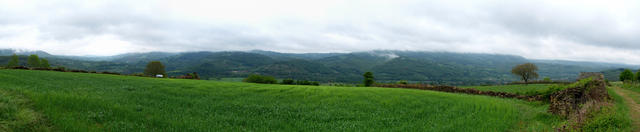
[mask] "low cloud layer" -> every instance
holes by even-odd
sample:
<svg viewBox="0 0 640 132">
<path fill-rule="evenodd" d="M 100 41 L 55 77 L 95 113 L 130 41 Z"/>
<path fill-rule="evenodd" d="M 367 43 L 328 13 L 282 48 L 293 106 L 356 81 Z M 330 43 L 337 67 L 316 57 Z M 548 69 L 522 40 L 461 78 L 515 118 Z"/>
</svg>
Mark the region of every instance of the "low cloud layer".
<svg viewBox="0 0 640 132">
<path fill-rule="evenodd" d="M 195 51 L 251 50 L 256 49 L 298 53 L 311 52 L 345 52 L 379 50 L 444 51 L 459 52 L 512 54 L 537 59 L 560 59 L 640 64 L 640 12 L 640 2 L 631 0 L 609 1 L 558 1 L 554 0 L 532 1 L 481 0 L 477 1 L 457 0 L 428 1 L 420 0 L 326 0 L 322 1 L 276 0 L 190 1 L 186 0 L 174 1 L 120 1 L 116 0 L 94 1 L 30 1 L 0 0 L 0 48 L 43 50 L 54 54 L 69 55 L 112 55 L 131 52 L 165 51 L 172 52 Z"/>
</svg>

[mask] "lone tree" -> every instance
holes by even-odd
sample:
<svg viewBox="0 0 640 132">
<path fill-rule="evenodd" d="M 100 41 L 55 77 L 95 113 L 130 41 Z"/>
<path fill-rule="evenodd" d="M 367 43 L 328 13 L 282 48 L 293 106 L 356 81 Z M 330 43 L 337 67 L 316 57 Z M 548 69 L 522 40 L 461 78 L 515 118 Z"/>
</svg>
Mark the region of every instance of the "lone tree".
<svg viewBox="0 0 640 132">
<path fill-rule="evenodd" d="M 42 58 L 40 62 L 40 67 L 45 68 L 50 68 L 50 65 L 47 59 Z"/>
<path fill-rule="evenodd" d="M 33 54 L 35 55 L 30 55 L 28 58 L 27 65 L 30 67 L 38 67 L 42 66 L 40 64 L 40 60 L 37 55 Z"/>
<path fill-rule="evenodd" d="M 634 75 L 632 71 L 628 69 L 626 69 L 620 74 L 619 79 L 620 77 L 620 81 L 627 82 L 632 82 L 634 77 Z"/>
<path fill-rule="evenodd" d="M 526 63 L 524 64 L 518 65 L 513 68 L 511 72 L 516 75 L 520 77 L 525 83 L 526 84 L 528 84 L 528 81 L 532 79 L 538 78 L 538 75 L 536 71 L 538 70 L 537 66 L 534 64 L 530 63 Z"/>
<path fill-rule="evenodd" d="M 19 59 L 17 55 L 15 54 L 13 54 L 10 61 L 8 62 L 7 67 L 10 68 L 19 66 Z"/>
<path fill-rule="evenodd" d="M 148 76 L 165 75 L 165 68 L 163 64 L 161 62 L 157 61 L 153 61 L 148 63 L 145 70 L 144 69 L 144 74 Z"/>
<path fill-rule="evenodd" d="M 371 72 L 366 72 L 366 74 L 365 72 L 363 76 L 364 78 L 364 85 L 365 87 L 369 87 L 373 85 L 375 83 L 373 73 Z"/>
</svg>

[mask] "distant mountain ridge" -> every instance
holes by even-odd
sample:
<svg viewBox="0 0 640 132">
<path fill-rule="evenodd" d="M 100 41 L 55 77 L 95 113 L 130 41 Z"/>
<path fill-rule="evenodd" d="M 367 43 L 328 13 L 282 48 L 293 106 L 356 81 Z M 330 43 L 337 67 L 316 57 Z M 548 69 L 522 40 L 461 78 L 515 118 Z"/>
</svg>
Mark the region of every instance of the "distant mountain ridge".
<svg viewBox="0 0 640 132">
<path fill-rule="evenodd" d="M 132 53 L 106 57 L 89 58 L 47 55 L 50 59 L 50 63 L 55 66 L 63 66 L 77 69 L 120 72 L 125 74 L 138 73 L 143 71 L 146 64 L 150 61 L 155 60 L 163 62 L 169 75 L 173 76 L 182 75 L 186 73 L 197 72 L 205 79 L 210 79 L 234 77 L 245 77 L 250 74 L 272 75 L 282 79 L 286 78 L 319 81 L 324 82 L 334 82 L 357 83 L 361 81 L 363 73 L 369 71 L 373 72 L 378 82 L 394 82 L 400 80 L 406 80 L 412 82 L 455 85 L 500 84 L 519 80 L 515 76 L 511 75 L 510 70 L 514 65 L 530 62 L 537 64 L 539 68 L 540 78 L 549 77 L 555 80 L 574 80 L 580 72 L 596 72 L 619 68 L 632 68 L 637 67 L 632 65 L 590 62 L 547 60 L 530 60 L 520 56 L 491 54 L 408 51 L 387 51 L 383 50 L 363 52 L 343 53 L 284 53 L 254 50 L 254 51 L 193 52 L 173 53 L 164 52 Z M 9 57 L 0 57 L 0 63 L 7 62 Z"/>
<path fill-rule="evenodd" d="M 11 49 L 0 49 L 0 56 L 9 56 L 14 54 L 21 55 L 28 55 L 35 54 L 39 56 L 52 56 L 52 55 L 44 51 L 36 50 L 35 51 L 29 50 Z"/>
</svg>

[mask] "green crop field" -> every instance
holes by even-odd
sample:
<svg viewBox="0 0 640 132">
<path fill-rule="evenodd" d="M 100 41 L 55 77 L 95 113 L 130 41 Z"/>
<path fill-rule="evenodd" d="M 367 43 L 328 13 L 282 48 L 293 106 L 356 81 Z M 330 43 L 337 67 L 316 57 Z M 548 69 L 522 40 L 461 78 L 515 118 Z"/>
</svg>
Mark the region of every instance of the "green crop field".
<svg viewBox="0 0 640 132">
<path fill-rule="evenodd" d="M 472 88 L 483 91 L 493 91 L 498 92 L 517 93 L 521 93 L 523 94 L 529 92 L 537 92 L 535 91 L 541 92 L 547 90 L 549 86 L 553 85 L 551 84 L 531 84 L 527 85 L 506 85 L 486 86 L 460 86 L 460 88 Z"/>
<path fill-rule="evenodd" d="M 559 123 L 560 119 L 546 112 L 547 105 L 511 99 L 505 99 L 483 96 L 456 94 L 419 90 L 378 88 L 307 86 L 248 84 L 250 83 L 147 78 L 128 76 L 40 71 L 12 70 L 0 70 L 0 115 L 0 131 L 121 131 L 125 130 L 132 131 L 269 131 L 273 130 L 290 131 L 296 130 L 317 131 L 351 131 L 355 130 L 370 131 L 547 131 L 553 131 L 552 126 Z"/>
</svg>

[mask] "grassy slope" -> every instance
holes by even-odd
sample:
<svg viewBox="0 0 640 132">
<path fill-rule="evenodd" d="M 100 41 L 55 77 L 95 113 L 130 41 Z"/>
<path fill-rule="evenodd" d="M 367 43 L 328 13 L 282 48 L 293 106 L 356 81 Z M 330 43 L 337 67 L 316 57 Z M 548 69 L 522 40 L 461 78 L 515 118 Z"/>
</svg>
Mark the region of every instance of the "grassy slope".
<svg viewBox="0 0 640 132">
<path fill-rule="evenodd" d="M 505 92 L 510 93 L 524 93 L 532 91 L 543 91 L 547 89 L 550 85 L 548 84 L 531 84 L 527 85 L 508 85 L 488 86 L 462 86 L 459 88 L 474 88 L 478 90 L 485 91 Z"/>
<path fill-rule="evenodd" d="M 328 130 L 336 131 L 353 130 L 397 130 L 464 131 L 483 130 L 490 131 L 523 130 L 538 131 L 551 129 L 551 124 L 557 123 L 559 119 L 546 113 L 546 106 L 518 100 L 417 90 L 374 88 L 356 88 L 268 85 L 227 82 L 145 78 L 108 75 L 14 70 L 0 70 L 0 90 L 11 91 L 24 95 L 32 101 L 35 108 L 47 117 L 54 130 L 73 131 L 82 131 L 105 130 L 115 131 L 123 129 L 132 130 L 194 131 L 217 130 L 311 130 L 317 131 Z"/>
</svg>

